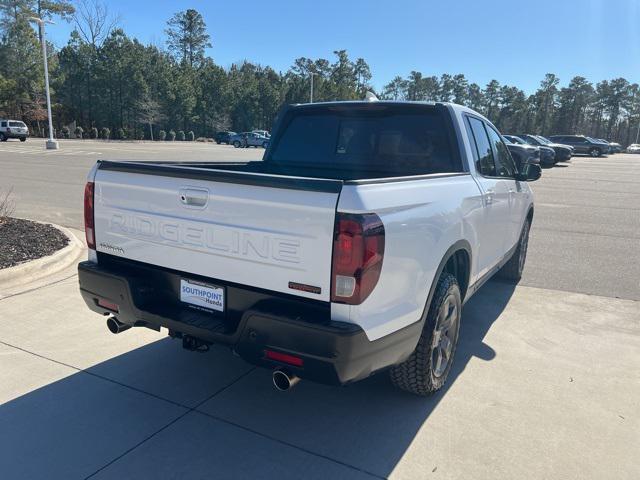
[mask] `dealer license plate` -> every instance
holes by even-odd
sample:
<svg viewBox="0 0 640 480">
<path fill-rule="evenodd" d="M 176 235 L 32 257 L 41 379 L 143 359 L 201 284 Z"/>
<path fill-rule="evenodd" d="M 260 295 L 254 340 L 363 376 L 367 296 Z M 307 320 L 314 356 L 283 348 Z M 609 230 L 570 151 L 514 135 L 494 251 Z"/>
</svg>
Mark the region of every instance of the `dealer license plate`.
<svg viewBox="0 0 640 480">
<path fill-rule="evenodd" d="M 180 299 L 181 301 L 197 308 L 209 311 L 213 311 L 224 312 L 225 304 L 225 293 L 224 288 L 206 284 L 192 280 L 181 279 L 180 284 Z"/>
</svg>

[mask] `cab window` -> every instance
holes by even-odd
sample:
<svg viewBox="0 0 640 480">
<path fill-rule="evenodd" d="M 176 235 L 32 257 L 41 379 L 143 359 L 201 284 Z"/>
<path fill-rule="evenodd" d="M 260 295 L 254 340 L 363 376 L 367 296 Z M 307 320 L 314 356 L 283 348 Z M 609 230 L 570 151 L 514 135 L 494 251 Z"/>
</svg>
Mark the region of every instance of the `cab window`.
<svg viewBox="0 0 640 480">
<path fill-rule="evenodd" d="M 515 177 L 517 170 L 508 149 L 498 133 L 491 127 L 487 126 L 487 130 L 495 158 L 495 164 L 496 176 L 501 177 L 507 177 L 511 178 Z"/>
<path fill-rule="evenodd" d="M 473 117 L 466 117 L 468 130 L 471 132 L 470 138 L 472 141 L 472 148 L 475 148 L 474 155 L 476 158 L 476 163 L 477 169 L 482 176 L 496 176 L 496 168 L 494 156 L 488 136 L 484 126 L 483 122 Z"/>
</svg>

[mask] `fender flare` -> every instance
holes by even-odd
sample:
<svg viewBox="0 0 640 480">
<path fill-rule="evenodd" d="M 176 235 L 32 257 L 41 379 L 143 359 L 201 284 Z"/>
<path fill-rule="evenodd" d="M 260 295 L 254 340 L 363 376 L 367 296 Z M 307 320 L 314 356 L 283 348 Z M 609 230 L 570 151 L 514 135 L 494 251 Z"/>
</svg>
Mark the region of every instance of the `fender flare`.
<svg viewBox="0 0 640 480">
<path fill-rule="evenodd" d="M 469 263 L 469 270 L 468 275 L 470 276 L 473 257 L 470 243 L 466 240 L 459 240 L 448 248 L 436 270 L 435 276 L 432 280 L 426 303 L 422 314 L 419 321 L 421 329 L 422 329 L 429 311 L 437 283 L 447 263 L 454 253 L 460 250 L 467 252 Z M 466 281 L 469 283 L 470 278 Z"/>
</svg>

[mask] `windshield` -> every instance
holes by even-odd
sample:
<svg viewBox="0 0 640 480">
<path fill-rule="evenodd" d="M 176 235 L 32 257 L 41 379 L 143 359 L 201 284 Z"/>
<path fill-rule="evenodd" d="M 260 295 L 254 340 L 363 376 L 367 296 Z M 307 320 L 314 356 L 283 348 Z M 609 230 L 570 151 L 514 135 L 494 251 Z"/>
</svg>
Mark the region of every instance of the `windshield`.
<svg viewBox="0 0 640 480">
<path fill-rule="evenodd" d="M 357 169 L 365 168 L 398 175 L 438 173 L 461 171 L 460 167 L 454 159 L 442 115 L 433 108 L 377 108 L 348 109 L 343 112 L 339 109 L 319 108 L 290 112 L 284 123 L 282 133 L 276 138 L 268 160 L 275 163 L 294 165 L 307 165 L 318 168 Z"/>
<path fill-rule="evenodd" d="M 535 137 L 542 143 L 546 145 L 553 143 L 550 141 L 545 137 L 538 135 Z"/>
</svg>

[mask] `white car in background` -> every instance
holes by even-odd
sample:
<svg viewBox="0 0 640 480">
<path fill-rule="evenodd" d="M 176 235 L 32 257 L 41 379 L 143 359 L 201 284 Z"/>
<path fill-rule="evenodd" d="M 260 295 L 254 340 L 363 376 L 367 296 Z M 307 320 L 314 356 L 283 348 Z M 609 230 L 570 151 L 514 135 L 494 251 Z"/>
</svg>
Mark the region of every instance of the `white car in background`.
<svg viewBox="0 0 640 480">
<path fill-rule="evenodd" d="M 640 144 L 632 144 L 628 146 L 626 150 L 627 153 L 640 153 Z"/>
<path fill-rule="evenodd" d="M 4 119 L 0 119 L 0 141 L 6 141 L 10 138 L 18 138 L 22 142 L 26 141 L 29 134 L 28 128 L 24 122 L 16 120 Z"/>
</svg>

